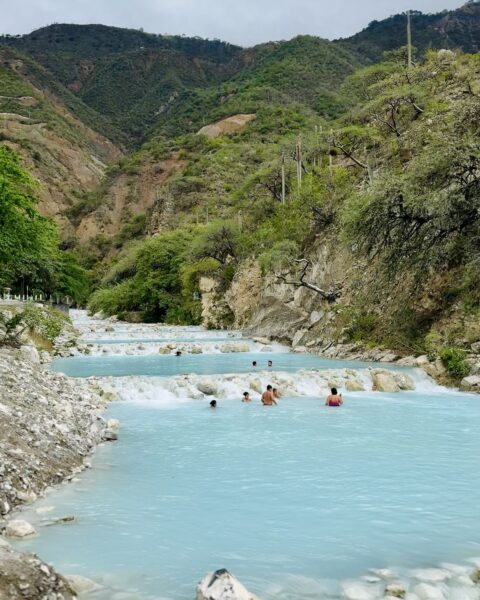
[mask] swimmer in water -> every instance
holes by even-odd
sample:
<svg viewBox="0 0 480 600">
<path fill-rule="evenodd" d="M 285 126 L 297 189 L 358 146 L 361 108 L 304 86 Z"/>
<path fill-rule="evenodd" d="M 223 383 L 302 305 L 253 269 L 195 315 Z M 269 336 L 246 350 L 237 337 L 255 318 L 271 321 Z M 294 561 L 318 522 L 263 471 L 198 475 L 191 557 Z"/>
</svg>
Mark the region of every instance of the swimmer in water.
<svg viewBox="0 0 480 600">
<path fill-rule="evenodd" d="M 252 401 L 251 397 L 249 393 L 250 392 L 244 392 L 243 395 L 242 402 L 246 402 L 247 403 Z"/>
<path fill-rule="evenodd" d="M 216 400 L 212 400 L 209 405 L 211 409 L 215 409 L 217 406 L 217 402 Z"/>
<path fill-rule="evenodd" d="M 275 398 L 273 394 L 273 389 L 271 385 L 268 385 L 266 390 L 262 395 L 261 401 L 264 406 L 268 406 L 277 405 L 276 399 Z"/>
<path fill-rule="evenodd" d="M 334 407 L 338 407 L 343 405 L 343 401 L 342 396 L 343 395 L 339 394 L 336 388 L 331 388 L 331 393 L 327 398 L 325 404 L 327 406 Z"/>
</svg>

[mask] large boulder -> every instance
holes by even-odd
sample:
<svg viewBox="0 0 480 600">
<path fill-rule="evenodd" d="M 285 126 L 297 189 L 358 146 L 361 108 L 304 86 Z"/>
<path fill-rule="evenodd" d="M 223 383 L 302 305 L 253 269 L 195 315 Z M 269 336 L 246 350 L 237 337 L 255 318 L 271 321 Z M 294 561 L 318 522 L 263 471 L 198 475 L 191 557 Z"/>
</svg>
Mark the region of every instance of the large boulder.
<svg viewBox="0 0 480 600">
<path fill-rule="evenodd" d="M 18 519 L 14 519 L 7 522 L 5 529 L 5 536 L 13 538 L 21 538 L 29 536 L 36 534 L 35 528 L 28 522 L 24 520 Z"/>
<path fill-rule="evenodd" d="M 395 373 L 394 378 L 400 390 L 408 391 L 415 390 L 415 384 L 413 380 L 409 375 L 402 373 Z"/>
<path fill-rule="evenodd" d="M 200 380 L 197 384 L 197 389 L 204 394 L 208 396 L 213 396 L 217 394 L 218 389 L 216 383 L 212 379 L 208 378 L 209 379 L 204 379 Z"/>
<path fill-rule="evenodd" d="M 350 392 L 360 392 L 365 391 L 364 385 L 361 381 L 354 379 L 350 379 L 346 381 L 345 385 L 345 389 Z"/>
<path fill-rule="evenodd" d="M 242 584 L 225 569 L 220 569 L 213 573 L 208 573 L 197 586 L 196 593 L 196 600 L 259 600 L 256 596 L 248 591 Z"/>
<path fill-rule="evenodd" d="M 223 353 L 241 353 L 248 352 L 250 351 L 250 347 L 248 343 L 232 343 L 228 344 L 225 344 L 220 347 L 220 351 Z"/>
<path fill-rule="evenodd" d="M 40 364 L 40 356 L 37 350 L 34 346 L 30 345 L 21 346 L 20 351 L 21 358 L 26 361 L 36 364 Z"/>
<path fill-rule="evenodd" d="M 460 387 L 463 391 L 472 392 L 480 392 L 480 375 L 472 375 L 464 378 L 461 382 Z"/>
<path fill-rule="evenodd" d="M 400 391 L 400 388 L 395 378 L 394 374 L 388 371 L 384 370 L 374 370 L 372 373 L 372 380 L 374 385 L 379 392 L 395 393 Z"/>
</svg>

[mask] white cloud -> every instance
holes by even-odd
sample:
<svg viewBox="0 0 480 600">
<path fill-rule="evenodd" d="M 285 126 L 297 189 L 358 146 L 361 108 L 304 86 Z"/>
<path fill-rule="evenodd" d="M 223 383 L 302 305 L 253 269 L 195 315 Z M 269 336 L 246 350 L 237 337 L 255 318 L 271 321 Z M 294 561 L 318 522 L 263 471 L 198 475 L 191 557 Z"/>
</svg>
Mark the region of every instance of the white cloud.
<svg viewBox="0 0 480 600">
<path fill-rule="evenodd" d="M 235 0 L 135 0 L 32 0 L 0 0 L 1 33 L 24 33 L 55 22 L 80 23 L 99 23 L 124 27 L 143 28 L 148 32 L 194 35 L 212 38 L 220 38 L 237 44 L 246 45 L 277 39 L 288 39 L 299 33 L 308 33 L 332 39 L 350 35 L 364 28 L 371 20 L 383 18 L 410 9 L 434 12 L 459 7 L 463 0 L 347 0 Z"/>
</svg>

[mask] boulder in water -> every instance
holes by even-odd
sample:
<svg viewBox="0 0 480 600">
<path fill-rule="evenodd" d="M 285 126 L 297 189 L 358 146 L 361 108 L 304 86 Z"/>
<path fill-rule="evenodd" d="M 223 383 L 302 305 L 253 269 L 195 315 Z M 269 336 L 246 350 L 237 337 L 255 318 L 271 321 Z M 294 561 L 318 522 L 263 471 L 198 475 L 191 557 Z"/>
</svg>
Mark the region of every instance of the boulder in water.
<svg viewBox="0 0 480 600">
<path fill-rule="evenodd" d="M 197 586 L 196 593 L 196 600 L 259 600 L 256 596 L 248 591 L 242 584 L 225 569 L 220 569 L 213 573 L 208 573 Z"/>
<path fill-rule="evenodd" d="M 476 375 L 472 375 L 464 378 L 461 382 L 460 387 L 463 391 L 480 391 L 480 376 Z"/>
<path fill-rule="evenodd" d="M 347 391 L 354 392 L 365 391 L 363 384 L 359 381 L 355 379 L 348 379 L 345 384 L 345 388 Z"/>
<path fill-rule="evenodd" d="M 16 538 L 21 538 L 37 534 L 35 528 L 28 522 L 24 520 L 19 519 L 15 519 L 7 522 L 5 529 L 5 533 L 7 537 Z"/>
<path fill-rule="evenodd" d="M 212 396 L 217 394 L 218 389 L 216 383 L 211 379 L 201 379 L 197 384 L 197 389 L 204 394 L 208 396 Z"/>
<path fill-rule="evenodd" d="M 220 347 L 220 351 L 223 353 L 245 353 L 250 351 L 250 347 L 248 343 L 237 343 L 235 344 L 225 344 Z"/>
<path fill-rule="evenodd" d="M 395 373 L 394 378 L 400 390 L 407 391 L 415 390 L 415 384 L 413 380 L 409 375 L 401 373 Z"/>
<path fill-rule="evenodd" d="M 413 588 L 413 593 L 421 600 L 445 600 L 445 595 L 442 588 L 439 585 L 438 587 L 427 583 L 421 583 Z"/>
<path fill-rule="evenodd" d="M 372 373 L 372 380 L 374 385 L 377 389 L 377 391 L 391 393 L 395 393 L 400 391 L 400 388 L 395 378 L 393 373 L 385 370 L 374 370 Z"/>
<path fill-rule="evenodd" d="M 99 588 L 98 584 L 91 580 L 86 577 L 78 575 L 64 575 L 70 586 L 76 594 L 82 594 L 90 592 L 95 590 Z"/>
<path fill-rule="evenodd" d="M 262 384 L 260 379 L 258 378 L 254 378 L 256 379 L 251 379 L 249 382 L 249 388 L 258 393 L 262 393 Z"/>
</svg>

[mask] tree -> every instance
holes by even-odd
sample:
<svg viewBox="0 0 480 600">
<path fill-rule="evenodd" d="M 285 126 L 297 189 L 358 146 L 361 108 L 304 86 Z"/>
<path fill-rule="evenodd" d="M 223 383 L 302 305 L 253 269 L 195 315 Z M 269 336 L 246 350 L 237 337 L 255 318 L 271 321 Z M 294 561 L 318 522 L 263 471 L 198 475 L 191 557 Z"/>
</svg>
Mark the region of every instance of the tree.
<svg viewBox="0 0 480 600">
<path fill-rule="evenodd" d="M 55 278 L 59 268 L 59 240 L 56 226 L 52 220 L 41 216 L 36 209 L 38 201 L 35 195 L 36 184 L 27 172 L 22 168 L 18 154 L 6 146 L 0 146 L 0 286 L 14 288 L 23 285 L 35 286 L 47 292 L 53 291 L 55 284 Z"/>
</svg>

